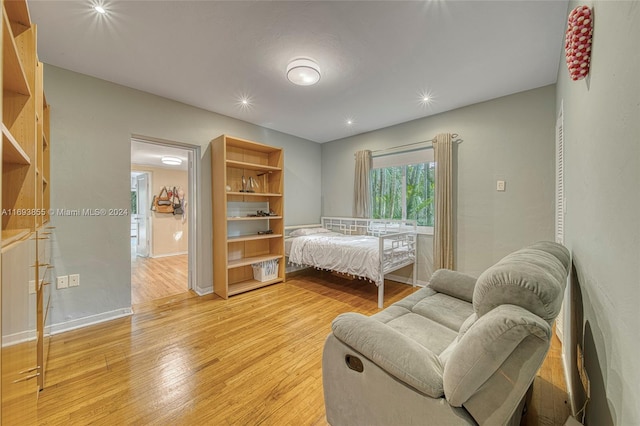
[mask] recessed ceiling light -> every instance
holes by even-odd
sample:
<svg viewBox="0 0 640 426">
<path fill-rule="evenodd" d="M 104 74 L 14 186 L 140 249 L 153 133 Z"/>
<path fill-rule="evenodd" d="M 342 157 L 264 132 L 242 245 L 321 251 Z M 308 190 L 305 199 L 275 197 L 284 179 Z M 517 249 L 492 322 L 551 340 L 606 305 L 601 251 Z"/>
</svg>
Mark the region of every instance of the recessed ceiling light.
<svg viewBox="0 0 640 426">
<path fill-rule="evenodd" d="M 106 11 L 103 6 L 97 5 L 93 7 L 98 13 L 102 14 L 106 14 Z"/>
<path fill-rule="evenodd" d="M 313 60 L 309 58 L 296 58 L 291 60 L 287 67 L 286 72 L 288 80 L 296 85 L 307 86 L 315 84 L 320 80 L 321 76 L 319 65 Z"/>
<path fill-rule="evenodd" d="M 423 91 L 419 93 L 419 102 L 421 106 L 425 107 L 431 104 L 433 101 L 434 96 L 428 91 Z"/>
<path fill-rule="evenodd" d="M 251 109 L 253 105 L 252 98 L 247 95 L 242 94 L 244 95 L 240 95 L 237 99 L 236 105 L 241 109 L 246 111 Z"/>
<path fill-rule="evenodd" d="M 353 125 L 354 122 L 353 119 L 350 118 L 346 120 L 346 124 L 349 126 Z"/>
<path fill-rule="evenodd" d="M 182 161 L 180 158 L 172 156 L 163 156 L 161 159 L 162 163 L 168 165 L 179 165 L 183 162 Z"/>
</svg>

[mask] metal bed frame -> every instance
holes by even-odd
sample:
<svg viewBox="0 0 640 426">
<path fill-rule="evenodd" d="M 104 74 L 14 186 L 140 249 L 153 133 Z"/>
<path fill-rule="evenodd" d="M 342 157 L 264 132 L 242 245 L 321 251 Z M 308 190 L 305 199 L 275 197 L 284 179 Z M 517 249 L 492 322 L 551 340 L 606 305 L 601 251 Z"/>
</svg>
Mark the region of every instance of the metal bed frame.
<svg viewBox="0 0 640 426">
<path fill-rule="evenodd" d="M 379 275 L 375 281 L 378 288 L 378 307 L 383 309 L 384 293 L 384 275 L 409 265 L 413 265 L 412 280 L 412 285 L 416 287 L 416 273 L 417 225 L 416 221 L 410 220 L 370 219 L 339 217 L 321 217 L 321 226 L 326 229 L 348 235 L 366 235 L 379 237 Z M 318 225 L 302 225 L 300 226 L 288 226 L 287 229 L 304 228 Z"/>
</svg>

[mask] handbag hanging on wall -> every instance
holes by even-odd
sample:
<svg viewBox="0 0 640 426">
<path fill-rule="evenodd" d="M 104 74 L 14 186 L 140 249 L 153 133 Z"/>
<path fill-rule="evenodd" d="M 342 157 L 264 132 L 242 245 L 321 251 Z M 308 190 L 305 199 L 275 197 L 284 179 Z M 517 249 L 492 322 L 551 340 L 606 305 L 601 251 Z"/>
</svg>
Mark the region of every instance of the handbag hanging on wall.
<svg viewBox="0 0 640 426">
<path fill-rule="evenodd" d="M 174 186 L 173 188 L 173 214 L 176 215 L 182 215 L 183 213 L 183 209 L 182 200 L 181 200 L 178 192 Z"/>
<path fill-rule="evenodd" d="M 168 213 L 172 214 L 174 211 L 174 205 L 172 199 L 169 195 L 166 187 L 163 187 L 158 196 L 154 198 L 154 205 L 156 213 Z"/>
</svg>

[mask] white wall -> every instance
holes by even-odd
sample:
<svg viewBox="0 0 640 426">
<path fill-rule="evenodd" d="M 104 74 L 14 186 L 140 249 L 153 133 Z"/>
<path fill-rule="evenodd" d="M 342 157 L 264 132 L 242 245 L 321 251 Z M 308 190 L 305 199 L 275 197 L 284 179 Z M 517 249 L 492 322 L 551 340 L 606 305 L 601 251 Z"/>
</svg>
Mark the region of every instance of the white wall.
<svg viewBox="0 0 640 426">
<path fill-rule="evenodd" d="M 558 84 L 557 106 L 564 102 L 566 217 L 565 243 L 572 253 L 574 269 L 571 279 L 572 299 L 576 299 L 565 320 L 564 357 L 574 384 L 573 391 L 580 409 L 582 397 L 576 376 L 575 347 L 578 343 L 584 347 L 585 364 L 591 381 L 591 400 L 587 408 L 586 424 L 602 426 L 613 425 L 640 425 L 640 365 L 637 360 L 640 349 L 640 320 L 638 314 L 640 303 L 640 50 L 640 2 L 614 1 L 585 2 L 570 2 L 569 11 L 582 3 L 593 7 L 595 23 L 590 74 L 586 80 L 570 81 L 564 61 L 560 64 Z M 578 321 L 572 328 L 571 313 L 577 314 Z"/>
<path fill-rule="evenodd" d="M 223 133 L 285 148 L 285 216 L 287 224 L 317 223 L 320 211 L 320 145 L 315 143 L 173 101 L 52 66 L 45 65 L 45 91 L 51 107 L 51 203 L 53 209 L 114 208 L 130 208 L 130 141 L 132 134 L 202 146 L 201 183 L 199 197 L 197 255 L 200 291 L 212 290 L 211 178 L 210 141 Z M 81 274 L 81 287 L 54 291 L 53 298 L 54 307 L 52 319 L 55 331 L 128 313 L 131 305 L 130 284 L 130 217 L 74 217 L 54 216 L 51 223 L 55 226 L 54 261 L 56 275 Z"/>
<path fill-rule="evenodd" d="M 364 134 L 322 144 L 322 172 L 323 216 L 350 216 L 352 212 L 352 200 L 354 176 L 354 152 L 363 149 L 376 150 L 430 139 L 440 132 L 458 133 L 461 141 L 454 150 L 456 176 L 454 180 L 455 202 L 455 237 L 456 269 L 476 276 L 508 253 L 539 240 L 553 239 L 554 218 L 555 122 L 555 86 L 551 85 L 485 102 Z M 422 235 L 419 242 L 418 280 L 427 281 L 432 271 L 432 237 Z M 506 180 L 506 192 L 496 192 L 497 179 Z"/>
</svg>

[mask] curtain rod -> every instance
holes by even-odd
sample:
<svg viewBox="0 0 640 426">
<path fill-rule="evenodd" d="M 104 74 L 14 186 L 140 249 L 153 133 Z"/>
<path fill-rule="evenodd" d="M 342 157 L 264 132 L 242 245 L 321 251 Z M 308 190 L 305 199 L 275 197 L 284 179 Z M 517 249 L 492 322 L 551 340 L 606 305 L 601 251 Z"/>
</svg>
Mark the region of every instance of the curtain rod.
<svg viewBox="0 0 640 426">
<path fill-rule="evenodd" d="M 388 148 L 377 150 L 372 151 L 372 154 L 381 153 L 389 151 L 397 150 L 397 149 L 409 147 L 426 143 L 433 143 L 436 139 L 435 137 L 431 139 L 413 143 L 406 144 Z M 456 142 L 455 138 L 459 136 L 456 132 L 451 135 L 453 140 L 451 141 Z"/>
</svg>

